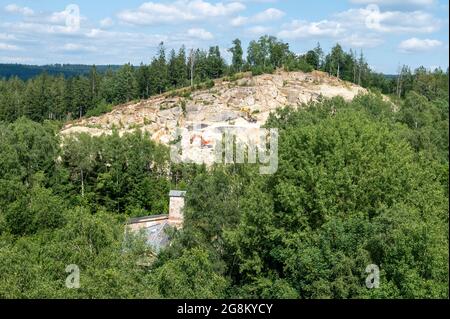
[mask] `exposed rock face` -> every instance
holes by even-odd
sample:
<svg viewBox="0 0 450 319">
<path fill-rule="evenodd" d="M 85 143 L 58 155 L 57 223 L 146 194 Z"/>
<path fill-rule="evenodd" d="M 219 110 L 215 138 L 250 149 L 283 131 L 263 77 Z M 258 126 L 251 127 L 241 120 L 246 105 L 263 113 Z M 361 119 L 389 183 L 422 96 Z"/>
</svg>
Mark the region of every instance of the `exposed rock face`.
<svg viewBox="0 0 450 319">
<path fill-rule="evenodd" d="M 356 85 L 329 76 L 322 72 L 315 71 L 310 73 L 296 72 L 279 72 L 269 75 L 254 76 L 247 75 L 240 79 L 232 82 L 217 79 L 213 88 L 205 90 L 194 91 L 187 97 L 177 96 L 173 97 L 168 93 L 137 103 L 131 103 L 116 107 L 112 112 L 96 117 L 82 119 L 66 125 L 60 134 L 69 134 L 79 132 L 85 132 L 93 135 L 110 134 L 113 128 L 117 128 L 120 134 L 132 131 L 139 128 L 143 131 L 148 131 L 156 142 L 167 144 L 172 140 L 177 127 L 182 128 L 189 128 L 196 124 L 202 123 L 202 132 L 223 127 L 234 126 L 244 128 L 252 128 L 259 127 L 265 123 L 271 111 L 284 106 L 290 105 L 298 107 L 307 102 L 316 100 L 321 96 L 328 98 L 341 96 L 346 100 L 351 100 L 358 94 L 368 92 Z"/>
</svg>

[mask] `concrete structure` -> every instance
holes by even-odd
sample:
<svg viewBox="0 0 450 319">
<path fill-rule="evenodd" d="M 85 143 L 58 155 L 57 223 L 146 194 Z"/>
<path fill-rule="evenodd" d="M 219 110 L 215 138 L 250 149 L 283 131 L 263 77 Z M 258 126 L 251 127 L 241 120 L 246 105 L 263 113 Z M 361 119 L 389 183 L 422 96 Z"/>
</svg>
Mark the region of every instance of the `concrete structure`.
<svg viewBox="0 0 450 319">
<path fill-rule="evenodd" d="M 171 190 L 169 194 L 170 201 L 169 204 L 169 220 L 168 218 L 169 223 L 177 227 L 182 227 L 182 226 L 184 219 L 184 204 L 185 206 L 184 199 L 186 193 L 185 191 L 181 191 Z"/>
<path fill-rule="evenodd" d="M 166 231 L 170 227 L 174 227 L 178 229 L 183 226 L 184 216 L 184 199 L 187 192 L 183 191 L 171 190 L 169 194 L 170 201 L 169 204 L 169 214 L 156 215 L 134 218 L 130 219 L 127 224 L 127 231 L 138 232 L 143 232 L 146 237 L 148 245 L 151 246 L 155 253 L 157 253 L 163 248 L 170 244 L 170 239 Z"/>
</svg>

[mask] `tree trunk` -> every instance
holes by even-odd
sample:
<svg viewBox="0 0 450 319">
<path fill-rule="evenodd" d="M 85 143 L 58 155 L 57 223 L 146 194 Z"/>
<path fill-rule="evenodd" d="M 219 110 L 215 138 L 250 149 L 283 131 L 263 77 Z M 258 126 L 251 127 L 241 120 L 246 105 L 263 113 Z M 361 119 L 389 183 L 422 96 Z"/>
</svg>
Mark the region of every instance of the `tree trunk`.
<svg viewBox="0 0 450 319">
<path fill-rule="evenodd" d="M 83 198 L 84 196 L 84 180 L 83 169 L 79 170 L 81 171 L 81 194 Z"/>
<path fill-rule="evenodd" d="M 361 85 L 361 79 L 362 67 L 363 66 L 359 65 L 359 69 L 358 80 L 358 85 Z"/>
<path fill-rule="evenodd" d="M 191 63 L 190 67 L 190 71 L 191 75 L 190 73 L 191 81 L 191 87 L 193 87 L 193 82 L 194 74 L 193 76 L 194 70 L 194 58 L 193 49 L 191 50 L 190 65 Z"/>
<path fill-rule="evenodd" d="M 397 96 L 399 97 L 401 96 L 401 92 L 402 76 L 402 72 L 401 72 L 398 77 L 397 80 Z"/>
</svg>

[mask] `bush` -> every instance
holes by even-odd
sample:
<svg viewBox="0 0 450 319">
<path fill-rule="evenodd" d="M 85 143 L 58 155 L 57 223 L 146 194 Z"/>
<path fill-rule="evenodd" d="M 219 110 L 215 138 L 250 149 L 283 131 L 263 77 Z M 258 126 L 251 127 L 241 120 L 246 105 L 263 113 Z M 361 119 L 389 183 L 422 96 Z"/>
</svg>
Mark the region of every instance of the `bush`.
<svg viewBox="0 0 450 319">
<path fill-rule="evenodd" d="M 261 66 L 255 66 L 251 68 L 252 75 L 255 76 L 265 74 L 274 74 L 272 73 L 276 70 L 275 69 L 272 65 L 268 66 L 265 66 L 267 67 Z"/>
<path fill-rule="evenodd" d="M 312 72 L 314 69 L 314 67 L 307 63 L 305 59 L 303 58 L 298 58 L 296 59 L 292 59 L 286 62 L 284 66 L 285 71 L 289 71 L 287 72 L 293 71 Z"/>
<path fill-rule="evenodd" d="M 86 117 L 90 117 L 99 116 L 106 113 L 111 112 L 113 107 L 112 105 L 103 100 L 94 108 L 87 111 L 86 113 Z"/>
</svg>

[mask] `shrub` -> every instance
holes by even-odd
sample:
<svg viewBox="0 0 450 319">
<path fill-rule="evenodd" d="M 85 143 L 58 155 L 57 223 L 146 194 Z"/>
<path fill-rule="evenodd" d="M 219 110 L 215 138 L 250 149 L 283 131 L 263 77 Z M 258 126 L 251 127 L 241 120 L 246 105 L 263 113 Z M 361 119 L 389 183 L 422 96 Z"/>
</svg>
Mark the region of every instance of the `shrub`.
<svg viewBox="0 0 450 319">
<path fill-rule="evenodd" d="M 96 106 L 96 107 L 87 111 L 86 116 L 87 117 L 92 117 L 101 115 L 112 111 L 112 105 L 103 100 Z"/>
</svg>

